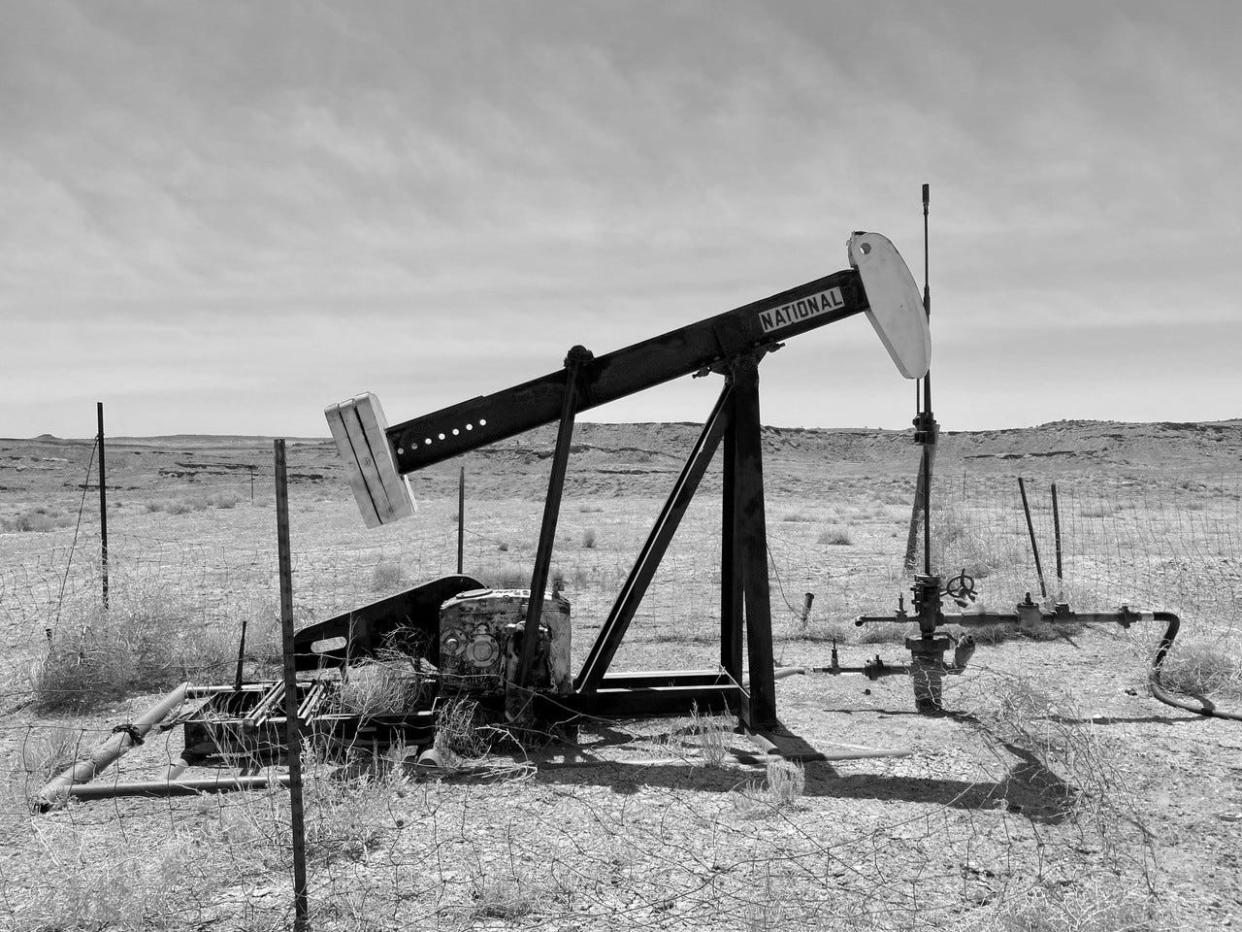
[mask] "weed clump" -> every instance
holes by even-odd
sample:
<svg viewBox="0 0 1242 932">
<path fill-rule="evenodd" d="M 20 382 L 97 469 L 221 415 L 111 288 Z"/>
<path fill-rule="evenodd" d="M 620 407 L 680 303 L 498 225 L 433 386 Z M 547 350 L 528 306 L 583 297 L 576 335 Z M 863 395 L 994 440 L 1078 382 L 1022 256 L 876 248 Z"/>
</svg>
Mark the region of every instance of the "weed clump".
<svg viewBox="0 0 1242 932">
<path fill-rule="evenodd" d="M 382 657 L 349 668 L 347 677 L 341 685 L 338 696 L 340 712 L 369 718 L 381 715 L 395 715 L 410 712 L 421 707 L 427 690 L 425 681 L 410 658 L 394 651 L 391 657 Z"/>
<path fill-rule="evenodd" d="M 48 633 L 48 652 L 30 674 L 35 707 L 41 711 L 83 711 L 121 699 L 127 695 L 169 688 L 198 675 L 216 675 L 236 663 L 236 645 L 231 637 L 204 624 L 203 608 L 157 590 L 114 603 L 109 611 L 96 607 L 69 615 Z"/>
<path fill-rule="evenodd" d="M 396 589 L 407 581 L 405 570 L 397 561 L 383 560 L 376 565 L 372 573 L 371 586 L 372 591 L 386 591 Z"/>
<path fill-rule="evenodd" d="M 825 530 L 818 536 L 817 541 L 820 545 L 843 546 L 851 546 L 853 541 L 848 527 L 842 527 L 838 526 Z"/>
<path fill-rule="evenodd" d="M 491 750 L 492 730 L 481 725 L 476 702 L 466 699 L 453 699 L 439 705 L 436 711 L 436 730 L 434 742 L 435 748 L 445 760 L 455 760 L 462 757 L 475 759 L 483 757 Z"/>
<path fill-rule="evenodd" d="M 760 818 L 774 811 L 796 807 L 805 790 L 806 778 L 802 764 L 777 757 L 766 764 L 765 780 L 761 783 L 753 782 L 733 794 L 734 810 L 746 818 Z"/>
<path fill-rule="evenodd" d="M 1242 656 L 1203 642 L 1193 642 L 1185 645 L 1179 643 L 1164 664 L 1161 673 L 1161 683 L 1165 688 L 1191 696 L 1205 696 L 1214 695 L 1231 699 L 1242 699 Z"/>
<path fill-rule="evenodd" d="M 699 714 L 697 706 L 691 708 L 691 727 L 698 739 L 702 763 L 706 767 L 716 768 L 722 765 L 728 751 L 728 737 L 729 729 L 724 720 L 717 716 Z"/>
<path fill-rule="evenodd" d="M 0 530 L 7 532 L 46 532 L 71 525 L 74 519 L 59 508 L 40 505 L 28 509 L 13 516 L 0 519 Z"/>
<path fill-rule="evenodd" d="M 242 500 L 235 493 L 226 491 L 213 493 L 205 496 L 199 496 L 168 501 L 152 501 L 145 504 L 146 511 L 150 513 L 162 512 L 171 515 L 182 515 L 210 509 L 232 509 Z"/>
<path fill-rule="evenodd" d="M 796 523 L 807 523 L 814 520 L 811 516 L 800 512 L 791 512 L 783 515 L 781 520 L 785 522 Z"/>
</svg>

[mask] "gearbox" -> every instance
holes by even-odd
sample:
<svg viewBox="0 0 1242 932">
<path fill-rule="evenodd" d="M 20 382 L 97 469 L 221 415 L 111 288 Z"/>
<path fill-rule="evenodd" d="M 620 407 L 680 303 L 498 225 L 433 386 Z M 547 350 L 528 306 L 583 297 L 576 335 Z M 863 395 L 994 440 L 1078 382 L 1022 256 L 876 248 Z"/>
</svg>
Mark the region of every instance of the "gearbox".
<svg viewBox="0 0 1242 932">
<path fill-rule="evenodd" d="M 504 695 L 516 679 L 521 656 L 530 591 L 525 589 L 483 589 L 464 592 L 446 601 L 441 608 L 439 618 L 439 667 L 442 690 L 479 695 Z M 546 595 L 543 604 L 529 688 L 561 695 L 572 692 L 570 604 L 558 593 Z"/>
</svg>

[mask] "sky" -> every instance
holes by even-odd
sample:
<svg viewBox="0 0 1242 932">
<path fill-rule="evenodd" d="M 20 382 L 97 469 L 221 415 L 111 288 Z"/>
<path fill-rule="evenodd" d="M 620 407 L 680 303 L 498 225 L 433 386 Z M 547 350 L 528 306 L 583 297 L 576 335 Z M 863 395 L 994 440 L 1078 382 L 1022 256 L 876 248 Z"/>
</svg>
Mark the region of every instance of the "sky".
<svg viewBox="0 0 1242 932">
<path fill-rule="evenodd" d="M 0 0 L 0 436 L 92 436 L 96 401 L 104 401 L 111 436 L 191 433 L 326 436 L 324 405 L 373 390 L 394 424 L 556 370 L 574 343 L 601 354 L 848 267 L 845 242 L 855 229 L 888 235 L 923 284 L 922 183 L 931 184 L 930 272 L 936 417 L 949 431 L 1024 426 L 1062 419 L 1209 420 L 1239 417 L 1242 250 L 1242 6 L 1234 2 L 646 2 L 316 2 Z M 761 364 L 762 420 L 784 426 L 907 428 L 915 396 L 861 316 L 797 337 Z M 583 416 L 608 421 L 703 420 L 719 387 L 714 376 L 648 390 Z"/>
</svg>

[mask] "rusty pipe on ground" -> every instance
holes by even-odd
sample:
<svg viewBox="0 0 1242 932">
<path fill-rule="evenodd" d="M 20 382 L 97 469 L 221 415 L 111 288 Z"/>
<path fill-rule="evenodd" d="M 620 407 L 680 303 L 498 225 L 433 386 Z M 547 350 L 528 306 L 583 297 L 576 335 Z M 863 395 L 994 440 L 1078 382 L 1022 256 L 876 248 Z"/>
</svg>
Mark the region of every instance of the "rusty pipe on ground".
<svg viewBox="0 0 1242 932">
<path fill-rule="evenodd" d="M 145 781 L 108 782 L 93 784 L 74 785 L 68 788 L 67 794 L 75 799 L 92 800 L 131 796 L 158 798 L 193 795 L 210 792 L 223 792 L 261 790 L 276 786 L 285 787 L 289 786 L 289 776 L 285 774 L 272 778 L 261 776 L 238 776 L 199 778 L 182 780 L 168 779 Z"/>
<path fill-rule="evenodd" d="M 1125 628 L 1136 622 L 1163 622 L 1166 626 L 1149 667 L 1148 683 L 1154 697 L 1164 704 L 1203 716 L 1242 722 L 1242 713 L 1217 709 L 1213 703 L 1200 697 L 1194 702 L 1174 696 L 1163 684 L 1161 678 L 1164 663 L 1180 630 L 1180 617 L 1169 611 L 1136 612 L 1123 605 L 1117 612 L 1072 612 L 1061 602 L 1053 613 L 1032 612 L 1029 604 L 1021 603 L 1017 615 L 967 615 L 945 616 L 945 622 L 970 628 L 999 623 L 1017 623 L 1028 627 L 1033 622 L 1050 623 L 1117 624 Z"/>
<path fill-rule="evenodd" d="M 1161 637 L 1149 668 L 1148 681 L 1153 697 L 1165 704 L 1206 717 L 1242 721 L 1242 713 L 1221 710 L 1208 700 L 1198 696 L 1194 701 L 1179 698 L 1171 693 L 1161 680 L 1163 665 L 1180 630 L 1180 618 L 1174 613 L 1165 611 L 1137 612 L 1124 605 L 1114 612 L 1072 612 L 1066 603 L 1057 603 L 1053 612 L 1043 612 L 1028 593 L 1024 601 L 1017 604 L 1014 613 L 988 613 L 945 615 L 936 611 L 931 626 L 923 616 L 918 617 L 924 638 L 907 638 L 907 647 L 915 648 L 928 641 L 935 628 L 949 624 L 967 628 L 975 628 L 1003 624 L 1014 624 L 1029 631 L 1043 624 L 1073 623 L 1088 624 L 1117 624 L 1125 628 L 1136 622 L 1152 621 L 1166 623 L 1166 629 Z M 859 626 L 871 623 L 910 623 L 916 620 L 900 607 L 895 614 L 886 616 L 859 616 L 854 623 Z M 960 645 L 953 664 L 943 664 L 946 672 L 962 672 L 973 650 L 973 643 Z M 856 672 L 836 665 L 834 652 L 834 662 L 832 668 L 822 668 L 822 672 Z M 908 671 L 913 672 L 913 663 Z"/>
<path fill-rule="evenodd" d="M 76 785 L 85 784 L 136 745 L 141 743 L 150 730 L 166 718 L 170 712 L 185 700 L 189 683 L 183 683 L 167 694 L 134 722 L 116 726 L 111 736 L 90 752 L 89 758 L 77 762 L 44 785 L 33 801 L 36 811 L 45 812 L 63 803 Z"/>
<path fill-rule="evenodd" d="M 1162 665 L 1171 648 L 1180 628 L 1180 620 L 1176 614 L 1169 612 L 1155 612 L 1150 614 L 1153 620 L 1167 622 L 1167 628 L 1160 641 L 1149 671 L 1149 684 L 1154 696 L 1161 702 L 1199 715 L 1235 721 L 1242 721 L 1242 713 L 1219 710 L 1208 700 L 1199 697 L 1198 705 L 1172 695 L 1161 682 Z"/>
<path fill-rule="evenodd" d="M 814 672 L 814 668 L 803 666 L 795 666 L 793 667 L 779 667 L 774 670 L 773 679 L 778 680 L 798 675 Z M 749 689 L 751 680 L 749 675 L 743 677 L 741 684 L 742 688 Z"/>
</svg>

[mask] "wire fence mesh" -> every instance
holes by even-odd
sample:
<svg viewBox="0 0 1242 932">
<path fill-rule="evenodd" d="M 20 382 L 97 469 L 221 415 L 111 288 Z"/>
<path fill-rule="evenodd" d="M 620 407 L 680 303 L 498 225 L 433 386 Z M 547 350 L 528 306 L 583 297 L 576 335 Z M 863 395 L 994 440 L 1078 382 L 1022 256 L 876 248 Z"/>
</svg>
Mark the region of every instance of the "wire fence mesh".
<svg viewBox="0 0 1242 932">
<path fill-rule="evenodd" d="M 1149 897 L 1160 881 L 1133 783 L 1108 736 L 1078 725 L 1071 696 L 1049 697 L 1019 677 L 983 668 L 965 698 L 973 728 L 935 754 L 877 762 L 856 776 L 812 769 L 790 775 L 756 764 L 714 765 L 703 757 L 710 733 L 738 740 L 721 722 L 599 723 L 553 760 L 520 753 L 469 761 L 451 771 L 411 768 L 407 748 L 308 757 L 307 819 L 313 928 L 349 930 L 403 928 L 968 928 L 1046 911 L 1052 891 L 1078 898 L 1080 913 L 1113 917 L 1111 928 L 1160 928 Z M 100 613 L 98 541 L 85 524 L 72 548 L 62 534 L 3 534 L 0 619 L 7 641 L 0 736 L 9 763 L 0 859 L 0 909 L 13 929 L 287 928 L 292 918 L 288 795 L 281 787 L 166 799 L 114 798 L 33 813 L 30 805 L 47 780 L 109 739 L 160 692 L 182 681 L 231 682 L 242 618 L 248 620 L 247 674 L 269 671 L 279 651 L 274 514 L 263 502 L 234 501 L 135 532 L 114 529 L 110 543 L 111 612 Z M 1182 614 L 1186 638 L 1238 656 L 1242 648 L 1242 476 L 1176 478 L 1154 475 L 1057 478 L 1061 578 L 1048 476 L 1027 484 L 1047 594 L 1078 609 L 1163 608 Z M 836 482 L 836 496 L 769 505 L 768 524 L 775 635 L 781 660 L 795 664 L 832 636 L 848 649 L 862 637 L 853 616 L 891 610 L 909 582 L 901 569 L 913 482 L 857 477 Z M 418 520 L 366 536 L 348 503 L 317 488 L 295 488 L 293 554 L 297 621 L 317 621 L 456 568 L 456 496 L 422 502 Z M 1041 588 L 1014 476 L 962 471 L 938 481 L 933 549 L 937 567 L 977 577 L 982 605 L 1000 611 Z M 623 660 L 660 667 L 713 658 L 720 562 L 719 513 L 694 505 L 646 597 Z M 573 604 L 575 656 L 580 660 L 622 581 L 659 501 L 582 497 L 566 501 L 554 574 Z M 533 558 L 538 511 L 529 501 L 468 501 L 464 570 L 488 584 L 520 586 Z M 157 778 L 182 752 L 179 730 L 156 730 L 95 780 L 100 784 Z M 121 646 L 116 680 L 95 668 L 57 680 L 47 677 L 48 658 L 85 661 L 105 635 Z M 1016 782 L 1013 748 L 1028 756 L 1036 775 Z M 816 598 L 804 618 L 804 593 Z"/>
</svg>

